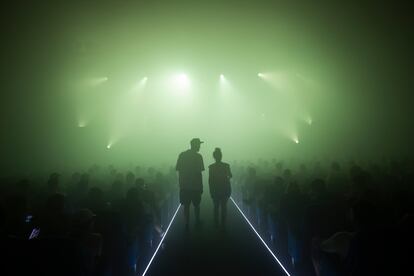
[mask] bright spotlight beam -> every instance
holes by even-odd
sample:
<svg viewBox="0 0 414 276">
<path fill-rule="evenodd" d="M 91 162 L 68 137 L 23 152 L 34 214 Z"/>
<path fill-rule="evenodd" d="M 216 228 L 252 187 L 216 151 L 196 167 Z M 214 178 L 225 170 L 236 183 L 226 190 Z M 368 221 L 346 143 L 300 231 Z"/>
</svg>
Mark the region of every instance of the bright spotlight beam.
<svg viewBox="0 0 414 276">
<path fill-rule="evenodd" d="M 247 218 L 239 207 L 236 203 L 232 197 L 230 197 L 230 198 L 236 207 L 253 230 L 260 240 L 265 246 L 270 253 L 287 275 L 290 276 L 290 275 L 288 272 L 276 256 L 269 247 L 256 230 Z"/>
<path fill-rule="evenodd" d="M 146 268 L 143 273 L 142 276 L 145 276 L 156 255 L 164 240 L 175 218 L 181 206 L 181 203 L 177 208 L 167 228 L 158 245 Z"/>
</svg>

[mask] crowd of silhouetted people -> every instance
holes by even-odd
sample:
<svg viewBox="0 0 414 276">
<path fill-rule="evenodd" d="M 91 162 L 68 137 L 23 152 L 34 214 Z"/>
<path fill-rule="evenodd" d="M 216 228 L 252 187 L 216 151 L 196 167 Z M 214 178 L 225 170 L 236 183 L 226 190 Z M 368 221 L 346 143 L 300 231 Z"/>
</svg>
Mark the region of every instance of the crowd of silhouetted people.
<svg viewBox="0 0 414 276">
<path fill-rule="evenodd" d="M 233 184 L 236 200 L 286 268 L 294 275 L 408 275 L 412 273 L 411 263 L 413 246 L 414 220 L 413 182 L 414 178 L 412 161 L 385 161 L 377 163 L 341 162 L 334 161 L 318 162 L 286 162 L 274 160 L 270 161 L 261 160 L 255 163 L 233 164 L 234 179 Z"/>
<path fill-rule="evenodd" d="M 232 183 L 233 197 L 274 252 L 292 275 L 403 275 L 401 271 L 411 268 L 411 251 L 413 247 L 413 163 L 409 161 L 386 161 L 369 163 L 328 161 L 295 162 L 274 160 L 252 162 L 232 162 Z M 14 275 L 32 274 L 37 275 L 135 275 L 143 271 L 162 236 L 178 204 L 178 187 L 176 170 L 172 167 L 163 169 L 137 167 L 131 170 L 120 170 L 112 166 L 106 167 L 94 166 L 84 172 L 69 174 L 54 173 L 49 176 L 33 176 L 25 179 L 5 178 L 0 181 L 0 230 L 3 255 L 1 269 L 14 271 Z"/>
<path fill-rule="evenodd" d="M 0 230 L 3 256 L 0 275 L 7 275 L 117 275 L 135 275 L 143 272 L 178 204 L 175 170 L 137 167 L 129 171 L 122 171 L 111 166 L 107 167 L 93 166 L 85 172 L 76 172 L 72 174 L 63 174 L 53 173 L 45 178 L 41 175 L 23 179 L 6 178 L 2 180 L 0 187 Z"/>
</svg>

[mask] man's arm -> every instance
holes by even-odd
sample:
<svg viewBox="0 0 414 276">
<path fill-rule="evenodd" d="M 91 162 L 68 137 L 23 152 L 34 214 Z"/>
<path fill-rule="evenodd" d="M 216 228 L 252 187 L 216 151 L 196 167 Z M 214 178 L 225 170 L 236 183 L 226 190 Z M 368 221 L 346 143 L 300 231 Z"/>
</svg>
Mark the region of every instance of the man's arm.
<svg viewBox="0 0 414 276">
<path fill-rule="evenodd" d="M 178 171 L 178 172 L 182 170 L 182 154 L 179 154 L 176 165 L 176 171 Z"/>
<path fill-rule="evenodd" d="M 201 171 L 204 171 L 205 170 L 203 161 L 203 157 L 200 155 L 201 164 L 200 162 L 201 169 L 200 167 Z"/>
<path fill-rule="evenodd" d="M 211 190 L 212 180 L 212 170 L 210 166 L 209 168 L 209 175 L 208 182 Z"/>
</svg>

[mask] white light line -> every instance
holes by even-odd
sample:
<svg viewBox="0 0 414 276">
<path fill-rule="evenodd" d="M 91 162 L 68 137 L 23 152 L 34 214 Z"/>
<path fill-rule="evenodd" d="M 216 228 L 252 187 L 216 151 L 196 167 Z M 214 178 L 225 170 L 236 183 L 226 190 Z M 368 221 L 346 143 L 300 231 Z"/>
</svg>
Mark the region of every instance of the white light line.
<svg viewBox="0 0 414 276">
<path fill-rule="evenodd" d="M 177 208 L 167 228 L 156 249 L 147 266 L 142 275 L 143 276 L 145 276 L 151 264 L 154 259 L 166 236 L 169 230 L 169 229 L 173 222 L 175 217 L 179 210 L 181 206 L 181 203 Z"/>
<path fill-rule="evenodd" d="M 276 256 L 268 246 L 266 243 L 259 234 L 247 218 L 239 207 L 233 199 L 231 196 L 230 198 L 244 218 L 245 219 L 256 234 L 265 246 L 267 249 L 278 263 L 288 276 L 291 276 Z"/>
</svg>

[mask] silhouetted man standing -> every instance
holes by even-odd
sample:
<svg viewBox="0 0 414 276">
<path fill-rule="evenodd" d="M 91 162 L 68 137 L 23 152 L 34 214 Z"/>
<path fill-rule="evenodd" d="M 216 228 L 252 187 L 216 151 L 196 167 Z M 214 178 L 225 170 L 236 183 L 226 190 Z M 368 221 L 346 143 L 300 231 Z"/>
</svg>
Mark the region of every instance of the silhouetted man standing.
<svg viewBox="0 0 414 276">
<path fill-rule="evenodd" d="M 198 138 L 193 138 L 190 143 L 191 147 L 190 149 L 181 153 L 178 158 L 176 166 L 179 175 L 180 197 L 180 202 L 184 207 L 185 226 L 188 231 L 189 227 L 189 222 L 190 204 L 193 204 L 195 212 L 196 226 L 201 226 L 200 215 L 200 209 L 201 195 L 203 191 L 202 178 L 202 171 L 204 171 L 204 165 L 202 156 L 199 154 L 200 146 L 203 142 Z"/>
</svg>

